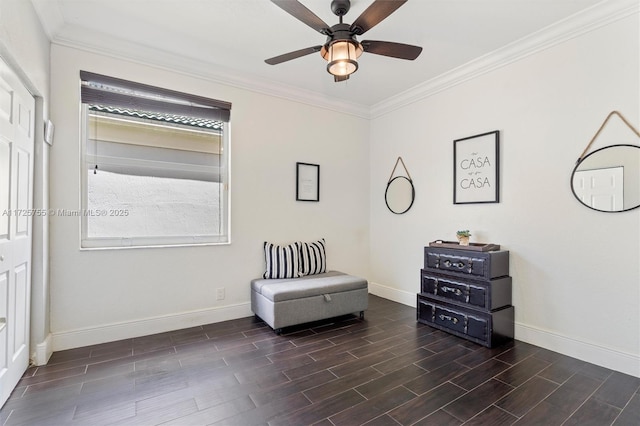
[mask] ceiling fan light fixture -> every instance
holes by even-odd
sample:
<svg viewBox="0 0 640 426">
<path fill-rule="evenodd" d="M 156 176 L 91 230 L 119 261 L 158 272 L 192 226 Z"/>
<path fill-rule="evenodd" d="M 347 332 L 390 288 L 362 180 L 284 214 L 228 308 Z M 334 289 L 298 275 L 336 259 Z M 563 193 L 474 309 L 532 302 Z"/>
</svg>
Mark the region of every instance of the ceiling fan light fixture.
<svg viewBox="0 0 640 426">
<path fill-rule="evenodd" d="M 331 10 L 338 17 L 340 23 L 330 26 L 298 0 L 270 0 L 276 5 L 303 23 L 327 37 L 324 45 L 318 45 L 294 51 L 264 60 L 267 64 L 274 65 L 314 53 L 320 51 L 322 57 L 328 62 L 326 71 L 334 76 L 334 82 L 346 81 L 352 73 L 358 70 L 358 59 L 364 51 L 370 53 L 399 59 L 414 60 L 420 55 L 422 47 L 393 42 L 370 40 L 364 40 L 360 42 L 355 38 L 361 36 L 386 18 L 409 0 L 375 0 L 351 24 L 344 23 L 343 18 L 350 9 L 351 0 L 331 0 Z"/>
<path fill-rule="evenodd" d="M 323 58 L 328 61 L 327 70 L 329 73 L 335 76 L 347 76 L 355 72 L 358 68 L 358 64 L 357 60 L 361 55 L 363 51 L 362 45 L 356 41 L 352 40 L 337 40 L 330 43 L 328 47 L 322 51 Z"/>
</svg>

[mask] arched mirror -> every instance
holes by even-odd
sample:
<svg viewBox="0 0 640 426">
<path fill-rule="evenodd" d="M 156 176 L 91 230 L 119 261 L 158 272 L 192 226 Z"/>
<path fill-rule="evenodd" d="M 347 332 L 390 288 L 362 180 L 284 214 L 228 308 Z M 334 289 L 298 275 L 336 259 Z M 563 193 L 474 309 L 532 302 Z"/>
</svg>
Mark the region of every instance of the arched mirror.
<svg viewBox="0 0 640 426">
<path fill-rule="evenodd" d="M 584 205 L 595 210 L 605 212 L 619 212 L 631 210 L 640 207 L 640 146 L 622 144 L 604 147 L 584 156 L 576 165 L 571 176 L 571 187 L 576 198 Z"/>
<path fill-rule="evenodd" d="M 390 211 L 396 214 L 402 214 L 407 212 L 411 207 L 415 198 L 415 190 L 411 179 L 404 176 L 396 176 L 388 182 L 385 194 L 385 202 Z"/>
</svg>

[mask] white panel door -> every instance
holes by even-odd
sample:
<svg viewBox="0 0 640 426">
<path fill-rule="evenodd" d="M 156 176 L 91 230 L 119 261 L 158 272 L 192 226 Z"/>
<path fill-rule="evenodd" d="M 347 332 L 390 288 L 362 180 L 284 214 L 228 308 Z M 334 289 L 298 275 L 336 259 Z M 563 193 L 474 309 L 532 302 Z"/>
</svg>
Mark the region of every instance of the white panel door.
<svg viewBox="0 0 640 426">
<path fill-rule="evenodd" d="M 33 164 L 34 132 L 34 99 L 12 71 L 0 59 L 0 407 L 4 404 L 29 364 L 29 339 L 31 272 L 32 221 Z"/>
<path fill-rule="evenodd" d="M 624 208 L 624 198 L 623 194 L 624 188 L 623 175 L 624 177 L 624 167 L 607 168 L 579 171 L 575 172 L 573 182 L 573 187 L 576 194 L 583 203 L 595 209 L 603 211 L 618 211 Z"/>
</svg>

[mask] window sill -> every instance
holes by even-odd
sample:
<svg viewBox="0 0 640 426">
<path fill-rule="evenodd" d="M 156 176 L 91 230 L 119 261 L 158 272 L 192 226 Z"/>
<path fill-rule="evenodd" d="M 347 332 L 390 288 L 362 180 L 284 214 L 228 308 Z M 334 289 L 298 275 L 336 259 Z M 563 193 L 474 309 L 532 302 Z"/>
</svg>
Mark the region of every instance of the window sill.
<svg viewBox="0 0 640 426">
<path fill-rule="evenodd" d="M 168 248 L 197 247 L 224 246 L 231 245 L 230 240 L 225 242 L 216 242 L 194 243 L 159 244 L 126 245 L 116 245 L 110 246 L 100 245 L 90 246 L 81 244 L 80 249 L 82 251 L 92 251 L 115 250 L 147 249 Z"/>
</svg>

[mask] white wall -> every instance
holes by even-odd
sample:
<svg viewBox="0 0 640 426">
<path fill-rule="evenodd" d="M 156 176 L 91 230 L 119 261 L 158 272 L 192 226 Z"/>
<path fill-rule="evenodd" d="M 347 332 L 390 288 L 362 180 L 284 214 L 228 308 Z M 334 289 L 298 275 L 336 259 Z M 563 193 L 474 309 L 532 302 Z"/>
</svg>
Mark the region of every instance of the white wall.
<svg viewBox="0 0 640 426">
<path fill-rule="evenodd" d="M 263 273 L 262 241 L 284 242 L 326 238 L 329 268 L 364 276 L 368 275 L 369 122 L 361 118 L 218 84 L 199 78 L 57 45 L 52 45 L 52 117 L 56 124 L 56 141 L 51 153 L 51 209 L 80 209 L 79 73 L 81 69 L 232 102 L 231 125 L 231 244 L 219 246 L 108 250 L 79 250 L 79 217 L 51 217 L 51 327 L 56 350 L 250 315 L 249 281 Z M 295 165 L 296 161 L 320 164 L 320 202 L 295 202 Z M 215 301 L 215 288 L 226 287 L 226 300 Z"/>
<path fill-rule="evenodd" d="M 28 89 L 36 98 L 36 106 L 34 152 L 34 194 L 33 207 L 37 209 L 48 209 L 48 182 L 49 146 L 43 141 L 44 123 L 48 116 L 50 60 L 49 53 L 49 41 L 41 26 L 30 1 L 0 0 L 0 55 L 14 70 Z M 48 246 L 48 221 L 46 217 L 33 217 L 32 283 L 31 300 L 31 347 L 32 361 L 39 365 L 46 363 L 51 353 L 49 330 L 49 305 Z"/>
<path fill-rule="evenodd" d="M 592 31 L 484 75 L 374 119 L 371 126 L 371 279 L 375 293 L 415 306 L 415 295 L 419 290 L 424 245 L 437 239 L 454 240 L 457 229 L 471 229 L 472 241 L 496 243 L 509 250 L 516 324 L 516 338 L 640 377 L 640 209 L 623 213 L 607 214 L 589 210 L 574 199 L 569 184 L 574 163 L 610 111 L 620 110 L 636 127 L 640 127 L 639 46 L 639 19 L 637 14 Z M 452 198 L 453 140 L 493 130 L 501 130 L 500 162 L 501 202 L 496 204 L 453 205 Z M 402 156 L 415 183 L 417 196 L 413 208 L 403 216 L 394 215 L 386 209 L 383 196 L 389 174 L 397 157 Z M 594 150 L 611 143 L 640 143 L 620 120 L 613 119 L 593 146 Z"/>
<path fill-rule="evenodd" d="M 8 63 L 16 68 L 16 72 L 22 77 L 25 83 L 35 96 L 48 97 L 49 81 L 49 41 L 41 26 L 37 16 L 30 1 L 0 0 L 0 52 Z"/>
</svg>

